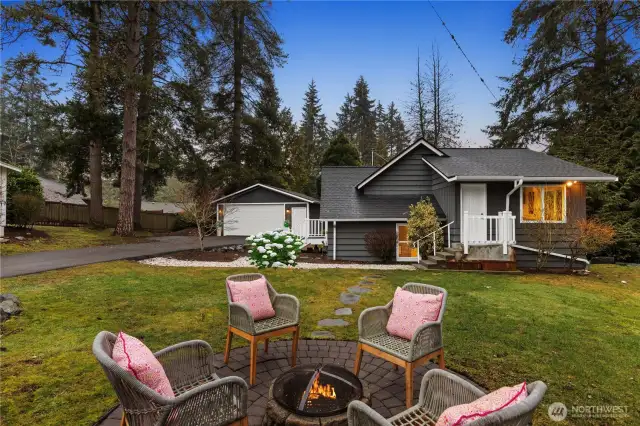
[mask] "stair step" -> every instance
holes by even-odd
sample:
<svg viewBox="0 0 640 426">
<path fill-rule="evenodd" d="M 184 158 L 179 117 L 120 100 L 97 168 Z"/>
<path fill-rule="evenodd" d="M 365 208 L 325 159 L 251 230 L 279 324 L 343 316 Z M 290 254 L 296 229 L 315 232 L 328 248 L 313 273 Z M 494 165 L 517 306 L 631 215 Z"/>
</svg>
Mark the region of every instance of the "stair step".
<svg viewBox="0 0 640 426">
<path fill-rule="evenodd" d="M 437 262 L 432 260 L 427 259 L 424 259 L 420 260 L 419 264 L 421 264 L 425 266 L 436 266 L 437 264 Z"/>
<path fill-rule="evenodd" d="M 445 257 L 429 255 L 427 258 L 428 260 L 433 261 L 437 263 L 444 262 L 446 262 L 446 258 Z"/>
<path fill-rule="evenodd" d="M 444 248 L 444 251 L 451 254 L 451 255 L 455 255 L 455 253 L 464 251 L 463 250 L 463 248 L 458 248 L 450 247 L 452 248 L 446 247 L 448 248 Z"/>
<path fill-rule="evenodd" d="M 440 251 L 436 253 L 438 257 L 442 257 L 446 259 L 451 258 L 455 256 L 455 254 L 450 252 L 444 251 Z"/>
</svg>

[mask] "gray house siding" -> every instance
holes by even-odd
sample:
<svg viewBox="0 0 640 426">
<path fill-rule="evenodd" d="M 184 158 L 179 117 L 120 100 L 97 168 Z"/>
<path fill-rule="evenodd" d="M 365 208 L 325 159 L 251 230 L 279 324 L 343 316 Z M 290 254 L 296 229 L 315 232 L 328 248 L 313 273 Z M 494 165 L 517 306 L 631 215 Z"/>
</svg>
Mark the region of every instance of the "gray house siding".
<svg viewBox="0 0 640 426">
<path fill-rule="evenodd" d="M 261 187 L 258 187 L 254 189 L 225 200 L 223 201 L 226 203 L 300 203 L 300 200 L 287 195 L 272 191 Z"/>
<path fill-rule="evenodd" d="M 320 216 L 320 204 L 309 204 L 309 218 L 312 219 L 318 219 Z"/>
<path fill-rule="evenodd" d="M 433 193 L 432 188 L 433 170 L 422 161 L 423 156 L 434 155 L 432 151 L 423 146 L 419 146 L 409 153 L 378 176 L 364 187 L 363 191 L 365 195 L 420 195 Z"/>
<path fill-rule="evenodd" d="M 455 222 L 450 226 L 451 242 L 460 242 L 460 221 L 458 217 L 460 197 L 459 196 L 459 185 L 454 182 L 448 182 L 437 173 L 433 173 L 433 178 L 432 182 L 433 194 L 440 205 L 446 216 L 446 223 L 453 221 Z"/>
<path fill-rule="evenodd" d="M 366 261 L 380 261 L 366 250 L 364 238 L 366 233 L 379 229 L 390 229 L 395 231 L 396 222 L 336 222 L 336 238 L 337 242 L 336 251 L 336 259 Z M 327 256 L 332 259 L 333 253 L 334 235 L 333 222 L 329 222 L 328 227 L 328 237 Z"/>
</svg>

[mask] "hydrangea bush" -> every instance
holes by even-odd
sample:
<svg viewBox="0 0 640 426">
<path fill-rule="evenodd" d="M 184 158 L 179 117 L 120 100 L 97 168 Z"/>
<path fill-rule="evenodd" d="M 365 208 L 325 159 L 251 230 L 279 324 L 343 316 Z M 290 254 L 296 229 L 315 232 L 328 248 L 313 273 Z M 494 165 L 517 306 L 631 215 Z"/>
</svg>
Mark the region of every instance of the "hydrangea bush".
<svg viewBox="0 0 640 426">
<path fill-rule="evenodd" d="M 304 244 L 301 238 L 288 230 L 277 229 L 271 232 L 261 233 L 247 237 L 246 241 L 249 246 L 248 254 L 250 263 L 261 269 L 269 267 L 293 267 L 297 264 L 296 260 Z"/>
</svg>

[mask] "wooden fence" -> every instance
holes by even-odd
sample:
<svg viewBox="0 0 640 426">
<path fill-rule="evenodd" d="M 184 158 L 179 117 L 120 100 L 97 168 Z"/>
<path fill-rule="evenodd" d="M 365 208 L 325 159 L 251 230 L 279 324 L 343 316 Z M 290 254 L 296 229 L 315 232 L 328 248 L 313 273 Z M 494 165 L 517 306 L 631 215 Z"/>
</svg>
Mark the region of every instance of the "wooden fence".
<svg viewBox="0 0 640 426">
<path fill-rule="evenodd" d="M 36 223 L 43 225 L 72 226 L 81 226 L 89 223 L 89 205 L 79 205 L 51 202 L 46 202 Z M 178 214 L 173 214 L 157 212 L 141 212 L 141 225 L 143 229 L 158 232 L 168 232 L 173 230 L 178 218 Z M 104 224 L 108 227 L 115 227 L 118 216 L 118 208 L 112 207 L 103 207 Z"/>
</svg>

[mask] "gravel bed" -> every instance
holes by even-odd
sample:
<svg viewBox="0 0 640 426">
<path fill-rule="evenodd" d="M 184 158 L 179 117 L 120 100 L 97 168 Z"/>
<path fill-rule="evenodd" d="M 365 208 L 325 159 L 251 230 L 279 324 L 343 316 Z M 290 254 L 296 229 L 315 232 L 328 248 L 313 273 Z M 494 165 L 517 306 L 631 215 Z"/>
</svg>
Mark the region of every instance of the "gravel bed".
<svg viewBox="0 0 640 426">
<path fill-rule="evenodd" d="M 139 262 L 147 265 L 158 266 L 187 267 L 203 267 L 226 268 L 249 267 L 253 267 L 249 262 L 248 258 L 244 257 L 228 262 L 202 261 L 190 261 L 161 257 L 152 258 L 143 260 Z M 403 265 L 369 264 L 354 264 L 356 263 L 343 264 L 301 263 L 297 264 L 296 268 L 303 269 L 331 269 L 335 268 L 344 269 L 359 269 L 382 270 L 412 270 L 415 268 L 411 265 Z"/>
</svg>

